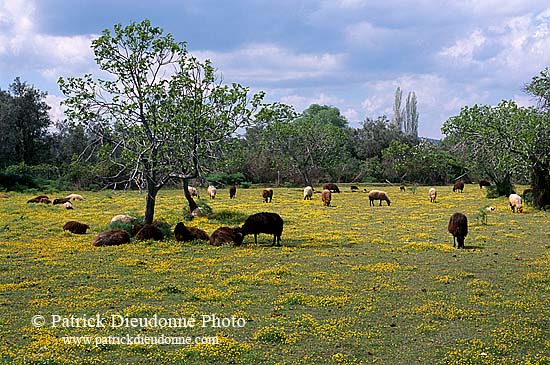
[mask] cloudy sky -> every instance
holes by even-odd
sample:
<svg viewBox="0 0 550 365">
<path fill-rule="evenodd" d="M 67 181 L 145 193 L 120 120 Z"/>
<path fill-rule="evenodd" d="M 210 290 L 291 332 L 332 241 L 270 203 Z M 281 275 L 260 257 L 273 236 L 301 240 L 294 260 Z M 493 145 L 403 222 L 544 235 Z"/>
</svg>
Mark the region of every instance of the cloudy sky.
<svg viewBox="0 0 550 365">
<path fill-rule="evenodd" d="M 267 93 L 268 100 L 288 103 L 300 111 L 315 103 L 338 107 L 354 128 L 368 117 L 392 116 L 393 96 L 398 85 L 406 93 L 415 91 L 418 102 L 420 136 L 441 138 L 440 127 L 447 118 L 457 114 L 462 106 L 476 104 L 495 104 L 504 99 L 514 99 L 523 106 L 534 102 L 522 92 L 522 87 L 543 69 L 550 66 L 550 3 L 546 0 L 423 0 L 419 1 L 391 0 L 155 0 L 0 0 L 0 88 L 6 90 L 16 76 L 48 94 L 47 101 L 52 107 L 52 116 L 56 119 L 64 118 L 59 105 L 62 95 L 57 85 L 57 78 L 97 72 L 89 44 L 105 29 L 119 23 L 124 25 L 147 18 L 180 41 L 187 41 L 189 51 L 200 58 L 209 58 L 227 82 L 236 82 Z"/>
</svg>

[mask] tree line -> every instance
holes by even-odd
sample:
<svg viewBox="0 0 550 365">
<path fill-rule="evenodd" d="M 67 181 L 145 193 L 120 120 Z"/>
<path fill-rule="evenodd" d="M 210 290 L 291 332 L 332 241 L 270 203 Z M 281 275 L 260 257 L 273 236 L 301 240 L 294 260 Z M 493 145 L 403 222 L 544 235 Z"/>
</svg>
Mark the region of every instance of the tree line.
<svg viewBox="0 0 550 365">
<path fill-rule="evenodd" d="M 251 94 L 249 88 L 236 83 L 224 83 L 211 62 L 198 60 L 187 51 L 186 42 L 178 42 L 146 20 L 123 27 L 120 23 L 91 43 L 99 68 L 111 77 L 103 79 L 88 75 L 59 79 L 59 86 L 65 96 L 66 120 L 51 123 L 44 93 L 16 78 L 6 91 L 0 90 L 0 166 L 3 170 L 1 183 L 23 185 L 25 176 L 44 179 L 51 188 L 63 189 L 140 188 L 148 193 L 144 221 L 152 221 L 156 193 L 166 185 L 183 186 L 191 211 L 196 205 L 186 188 L 190 181 L 197 183 L 308 185 L 324 182 L 387 182 L 405 184 L 447 184 L 467 171 L 471 179 L 489 178 L 495 183 L 499 194 L 507 194 L 515 182 L 530 182 L 539 196 L 549 193 L 549 75 L 546 69 L 525 86 L 525 91 L 539 100 L 538 108 L 521 108 L 511 101 L 504 101 L 497 106 L 475 106 L 463 108 L 460 114 L 446 121 L 442 130 L 446 137 L 441 142 L 418 138 L 418 115 L 414 91 L 408 94 L 405 107 L 401 107 L 402 91 L 397 88 L 392 121 L 385 116 L 367 117 L 359 128 L 352 128 L 336 107 L 313 104 L 301 113 L 282 103 L 267 103 L 263 92 Z"/>
</svg>

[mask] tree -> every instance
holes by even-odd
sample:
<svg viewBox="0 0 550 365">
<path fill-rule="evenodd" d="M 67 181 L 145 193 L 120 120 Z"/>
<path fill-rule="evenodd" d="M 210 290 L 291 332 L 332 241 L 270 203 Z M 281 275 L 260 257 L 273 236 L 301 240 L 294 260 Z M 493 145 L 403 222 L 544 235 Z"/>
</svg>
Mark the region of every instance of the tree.
<svg viewBox="0 0 550 365">
<path fill-rule="evenodd" d="M 416 139 L 418 136 L 418 122 L 419 116 L 417 110 L 417 102 L 415 93 L 412 90 L 407 97 L 405 109 L 404 128 L 404 134 L 409 135 Z"/>
<path fill-rule="evenodd" d="M 170 34 L 144 20 L 127 26 L 115 25 L 113 33 L 105 29 L 102 36 L 91 43 L 99 69 L 109 74 L 109 80 L 93 79 L 91 74 L 78 78 L 59 78 L 60 88 L 66 96 L 67 115 L 73 122 L 83 124 L 99 138 L 108 141 L 111 147 L 106 157 L 119 169 L 115 177 L 123 177 L 127 184 L 133 182 L 146 191 L 144 223 L 153 222 L 156 197 L 159 190 L 172 179 L 182 180 L 185 194 L 191 211 L 197 207 L 187 188 L 188 180 L 200 176 L 202 168 L 215 149 L 240 128 L 253 123 L 256 114 L 263 110 L 263 92 L 250 96 L 248 88 L 235 83 L 229 85 L 223 84 L 209 60 L 202 62 L 189 55 L 184 42 L 176 42 Z"/>
<path fill-rule="evenodd" d="M 402 90 L 398 86 L 395 92 L 395 93 L 393 109 L 394 113 L 392 121 L 393 125 L 399 130 L 403 131 L 403 117 L 401 108 L 402 98 Z"/>
<path fill-rule="evenodd" d="M 348 124 L 346 118 L 340 114 L 339 108 L 324 105 L 312 104 L 302 113 L 303 117 L 308 117 L 313 118 L 323 124 L 327 124 L 329 123 L 337 127 L 341 128 L 345 128 Z"/>
<path fill-rule="evenodd" d="M 443 133 L 453 139 L 457 148 L 465 152 L 475 165 L 492 178 L 497 186 L 497 191 L 502 195 L 507 195 L 512 191 L 511 177 L 519 174 L 527 168 L 531 171 L 533 191 L 535 197 L 543 197 L 543 199 L 535 199 L 535 206 L 544 206 L 550 190 L 550 119 L 547 115 L 534 108 L 524 108 L 517 106 L 514 101 L 502 101 L 498 106 L 480 106 L 464 107 L 458 116 L 453 117 L 446 121 L 442 129 Z"/>
</svg>

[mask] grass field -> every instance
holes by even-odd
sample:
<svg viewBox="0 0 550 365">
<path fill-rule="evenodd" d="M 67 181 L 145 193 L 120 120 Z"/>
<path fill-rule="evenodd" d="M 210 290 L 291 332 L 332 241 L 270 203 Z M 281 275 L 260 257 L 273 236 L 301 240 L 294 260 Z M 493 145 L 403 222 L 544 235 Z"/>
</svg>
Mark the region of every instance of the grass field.
<svg viewBox="0 0 550 365">
<path fill-rule="evenodd" d="M 488 200 L 478 186 L 467 185 L 463 194 L 453 193 L 451 187 L 438 187 L 438 203 L 430 204 L 426 187 L 401 193 L 397 187 L 386 187 L 393 204 L 369 207 L 367 194 L 346 192 L 333 195 L 333 207 L 323 207 L 318 193 L 309 201 L 303 201 L 301 189 L 275 188 L 273 203 L 263 203 L 260 189 L 238 189 L 236 199 L 229 200 L 227 190 L 219 189 L 217 199 L 207 201 L 215 212 L 228 211 L 221 220 L 199 218 L 187 223 L 211 232 L 219 226 L 242 224 L 242 217 L 260 211 L 278 212 L 285 221 L 281 247 L 270 247 L 272 237 L 260 234 L 257 246 L 250 235 L 240 247 L 174 242 L 138 242 L 116 247 L 92 247 L 91 242 L 116 213 L 143 216 L 144 196 L 136 192 L 83 192 L 86 201 L 76 202 L 74 211 L 64 211 L 53 206 L 26 204 L 31 194 L 14 194 L 0 201 L 0 364 L 469 364 L 550 364 L 550 213 L 526 207 L 523 214 L 512 214 L 505 198 Z M 88 336 L 95 341 L 113 337 L 187 337 L 209 343 L 182 345 L 127 345 L 114 343 L 66 344 L 63 336 Z M 160 191 L 155 216 L 174 225 L 184 217 L 184 198 L 179 190 Z M 196 327 L 139 326 L 119 327 L 111 324 L 110 318 L 196 318 Z M 450 215 L 458 211 L 467 214 L 470 229 L 465 250 L 454 249 L 447 226 Z M 53 320 L 68 318 L 105 318 L 106 328 L 57 323 Z M 90 224 L 92 233 L 77 236 L 61 230 L 67 220 L 76 220 Z M 476 221 L 476 213 L 488 204 L 495 206 L 486 225 Z M 33 317 L 44 316 L 43 326 L 33 326 Z M 213 324 L 205 320 L 214 315 L 223 320 Z M 49 196 L 62 198 L 65 192 Z"/>
</svg>

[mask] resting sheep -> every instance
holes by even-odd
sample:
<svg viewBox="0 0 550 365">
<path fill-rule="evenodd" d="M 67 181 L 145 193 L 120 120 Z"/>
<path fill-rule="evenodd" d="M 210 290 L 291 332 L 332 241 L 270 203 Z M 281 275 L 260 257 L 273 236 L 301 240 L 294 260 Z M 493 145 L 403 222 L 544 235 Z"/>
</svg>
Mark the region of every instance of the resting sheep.
<svg viewBox="0 0 550 365">
<path fill-rule="evenodd" d="M 355 185 L 352 185 L 351 184 L 350 189 L 353 193 L 355 191 L 359 191 L 359 187 Z"/>
<path fill-rule="evenodd" d="M 312 198 L 313 192 L 313 188 L 310 186 L 306 186 L 303 191 L 304 200 L 311 200 Z"/>
<path fill-rule="evenodd" d="M 0 194 L 0 198 L 9 198 L 9 195 L 7 194 Z"/>
<path fill-rule="evenodd" d="M 257 244 L 257 237 L 258 233 L 273 234 L 274 237 L 272 246 L 276 244 L 280 246 L 281 237 L 283 229 L 283 220 L 277 213 L 261 212 L 262 213 L 257 213 L 250 216 L 246 219 L 242 227 L 242 233 L 243 237 L 250 234 L 254 234 L 254 240 Z"/>
<path fill-rule="evenodd" d="M 65 231 L 67 230 L 75 234 L 86 234 L 87 229 L 91 228 L 86 224 L 81 223 L 76 221 L 67 221 L 63 227 L 64 232 Z"/>
<path fill-rule="evenodd" d="M 220 227 L 213 232 L 210 236 L 209 243 L 214 246 L 220 246 L 225 243 L 229 243 L 233 242 L 236 245 L 240 245 L 243 240 L 243 235 L 240 227 L 230 228 L 232 227 Z"/>
<path fill-rule="evenodd" d="M 70 202 L 70 199 L 68 198 L 56 198 L 55 200 L 54 198 L 53 205 L 62 204 L 67 203 L 65 202 Z"/>
<path fill-rule="evenodd" d="M 324 184 L 323 185 L 323 190 L 330 190 L 331 192 L 340 193 L 340 191 L 337 185 L 332 183 L 326 183 Z"/>
<path fill-rule="evenodd" d="M 81 201 L 85 199 L 81 196 L 83 195 L 76 194 L 72 193 L 74 194 L 70 194 L 64 198 L 72 200 L 77 200 Z"/>
<path fill-rule="evenodd" d="M 127 215 L 116 215 L 111 219 L 111 223 L 118 222 L 128 223 L 136 219 L 137 218 Z"/>
<path fill-rule="evenodd" d="M 207 189 L 208 195 L 209 195 L 211 199 L 215 199 L 217 192 L 217 190 L 215 186 L 211 185 L 209 185 Z"/>
<path fill-rule="evenodd" d="M 270 203 L 272 200 L 273 194 L 273 190 L 270 188 L 265 188 L 262 193 L 263 198 L 265 203 L 269 202 L 268 201 L 268 199 Z"/>
<path fill-rule="evenodd" d="M 185 226 L 183 222 L 176 223 L 174 230 L 174 234 L 176 241 L 182 241 L 186 242 L 187 241 L 200 240 L 209 241 L 210 239 L 209 235 L 205 231 L 200 229 L 196 227 L 189 227 Z"/>
<path fill-rule="evenodd" d="M 523 209 L 522 203 L 522 199 L 519 195 L 515 194 L 511 194 L 509 197 L 509 202 L 512 212 L 522 213 Z"/>
<path fill-rule="evenodd" d="M 72 210 L 73 208 L 72 204 L 70 203 L 72 202 L 66 202 L 62 204 L 61 203 L 60 208 L 63 209 Z"/>
<path fill-rule="evenodd" d="M 464 182 L 460 181 L 459 181 L 455 183 L 453 187 L 453 192 L 455 192 L 459 189 L 462 194 L 464 187 Z"/>
<path fill-rule="evenodd" d="M 369 206 L 374 206 L 374 200 L 379 200 L 379 206 L 381 206 L 383 200 L 386 201 L 388 206 L 390 206 L 391 202 L 389 198 L 389 197 L 385 191 L 375 190 L 371 190 L 368 195 L 369 199 Z"/>
<path fill-rule="evenodd" d="M 324 206 L 330 206 L 331 200 L 331 191 L 327 189 L 324 189 L 322 192 L 321 196 L 322 200 Z"/>
<path fill-rule="evenodd" d="M 480 189 L 482 189 L 482 187 L 487 186 L 491 186 L 491 183 L 489 181 L 485 180 L 480 180 L 479 183 Z"/>
<path fill-rule="evenodd" d="M 109 230 L 100 233 L 93 241 L 92 244 L 94 246 L 112 246 L 119 245 L 127 243 L 130 243 L 130 235 L 127 231 L 123 230 Z"/>
<path fill-rule="evenodd" d="M 50 204 L 51 202 L 48 197 L 44 195 L 40 195 L 27 201 L 27 203 L 35 203 Z"/>
<path fill-rule="evenodd" d="M 448 230 L 453 236 L 453 246 L 454 248 L 458 240 L 457 248 L 464 248 L 464 240 L 468 233 L 468 227 L 467 218 L 464 214 L 460 213 L 454 213 L 451 217 L 448 226 Z"/>
<path fill-rule="evenodd" d="M 159 241 L 164 239 L 164 235 L 160 229 L 154 224 L 145 224 L 136 234 L 136 238 L 139 240 L 154 240 Z"/>
<path fill-rule="evenodd" d="M 428 196 L 430 197 L 430 201 L 431 203 L 435 203 L 435 202 L 437 195 L 436 189 L 432 187 L 433 188 L 430 188 L 428 192 Z"/>
<path fill-rule="evenodd" d="M 236 194 L 236 190 L 237 190 L 235 185 L 231 185 L 229 189 L 229 193 L 230 199 L 233 199 L 234 198 Z"/>
</svg>

